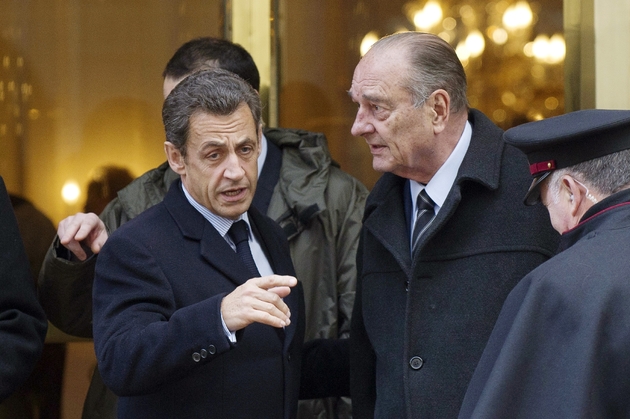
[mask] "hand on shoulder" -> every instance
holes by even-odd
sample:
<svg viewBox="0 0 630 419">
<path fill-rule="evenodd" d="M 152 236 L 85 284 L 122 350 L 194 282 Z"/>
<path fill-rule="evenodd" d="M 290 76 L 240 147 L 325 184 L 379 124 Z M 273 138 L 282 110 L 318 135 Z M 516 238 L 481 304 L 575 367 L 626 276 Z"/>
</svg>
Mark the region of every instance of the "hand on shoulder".
<svg viewBox="0 0 630 419">
<path fill-rule="evenodd" d="M 57 231 L 60 243 L 74 254 L 81 261 L 85 260 L 87 256 L 81 245 L 87 246 L 95 254 L 99 253 L 101 249 L 108 237 L 107 230 L 102 220 L 94 213 L 78 213 L 62 220 L 59 224 Z"/>
</svg>

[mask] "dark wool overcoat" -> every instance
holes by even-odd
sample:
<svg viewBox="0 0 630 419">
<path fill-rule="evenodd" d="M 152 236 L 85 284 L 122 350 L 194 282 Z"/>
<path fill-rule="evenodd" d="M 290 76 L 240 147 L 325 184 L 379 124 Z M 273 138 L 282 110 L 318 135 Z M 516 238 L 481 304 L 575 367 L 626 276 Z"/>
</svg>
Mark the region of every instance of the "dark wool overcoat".
<svg viewBox="0 0 630 419">
<path fill-rule="evenodd" d="M 460 419 L 477 418 L 630 418 L 630 276 L 630 189 L 610 196 L 589 209 L 578 226 L 562 235 L 560 253 L 530 273 L 516 286 L 507 299 L 468 389 L 460 414 Z"/>
<path fill-rule="evenodd" d="M 303 293 L 299 283 L 284 300 L 291 310 L 291 323 L 284 330 L 254 323 L 237 332 L 237 342 L 231 345 L 223 330 L 220 308 L 222 298 L 251 277 L 234 251 L 212 225 L 186 199 L 178 179 L 169 190 L 164 200 L 123 225 L 112 234 L 100 252 L 96 266 L 94 286 L 94 343 L 100 371 L 106 385 L 119 396 L 118 418 L 237 418 L 258 417 L 287 419 L 296 417 L 304 327 Z M 294 276 L 286 238 L 278 225 L 252 207 L 248 211 L 250 223 L 275 273 Z"/>
<path fill-rule="evenodd" d="M 41 354 L 47 329 L 47 321 L 44 313 L 37 300 L 27 258 L 16 220 L 3 179 L 0 176 L 0 402 L 4 400 L 27 380 Z"/>
<path fill-rule="evenodd" d="M 469 115 L 472 131 L 472 139 L 453 186 L 430 228 L 421 238 L 419 251 L 411 258 L 409 240 L 408 181 L 392 174 L 383 174 L 368 198 L 357 260 L 359 276 L 351 330 L 351 389 L 354 418 L 453 418 L 457 416 L 465 391 L 505 299 L 516 283 L 530 271 L 554 254 L 559 236 L 552 229 L 544 207 L 524 207 L 522 199 L 531 182 L 526 158 L 520 151 L 503 143 L 501 130 L 478 111 L 472 110 Z"/>
</svg>

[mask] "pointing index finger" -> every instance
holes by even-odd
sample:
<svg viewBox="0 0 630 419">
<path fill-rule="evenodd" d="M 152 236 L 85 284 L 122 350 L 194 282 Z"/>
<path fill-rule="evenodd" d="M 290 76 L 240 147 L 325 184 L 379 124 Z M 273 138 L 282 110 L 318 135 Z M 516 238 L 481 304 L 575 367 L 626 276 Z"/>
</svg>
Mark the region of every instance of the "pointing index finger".
<svg viewBox="0 0 630 419">
<path fill-rule="evenodd" d="M 297 284 L 297 280 L 295 277 L 286 275 L 271 275 L 258 278 L 255 278 L 255 282 L 257 286 L 263 289 L 268 290 L 271 288 L 280 287 L 293 287 Z"/>
</svg>

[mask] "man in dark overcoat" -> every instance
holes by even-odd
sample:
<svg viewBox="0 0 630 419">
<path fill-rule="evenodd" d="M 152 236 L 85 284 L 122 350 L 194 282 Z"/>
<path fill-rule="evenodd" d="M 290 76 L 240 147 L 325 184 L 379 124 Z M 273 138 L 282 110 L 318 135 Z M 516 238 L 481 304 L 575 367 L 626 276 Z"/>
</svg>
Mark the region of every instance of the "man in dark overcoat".
<svg viewBox="0 0 630 419">
<path fill-rule="evenodd" d="M 279 226 L 250 206 L 257 184 L 257 161 L 262 133 L 261 108 L 257 92 L 244 80 L 228 71 L 215 69 L 192 74 L 176 86 L 165 100 L 163 114 L 167 140 L 164 145 L 169 164 L 180 177 L 169 190 L 164 200 L 117 229 L 103 246 L 96 265 L 94 287 L 94 340 L 99 369 L 106 385 L 119 396 L 118 418 L 294 418 L 297 413 L 304 320 L 303 294 L 294 274 L 286 238 Z M 234 229 L 244 224 L 242 240 Z"/>
<path fill-rule="evenodd" d="M 42 352 L 48 324 L 43 310 L 37 301 L 35 290 L 23 242 L 20 235 L 16 218 L 2 177 L 0 177 L 0 402 L 4 400 L 27 380 Z"/>
<path fill-rule="evenodd" d="M 409 32 L 385 37 L 372 46 L 356 67 L 349 95 L 359 105 L 352 131 L 353 135 L 364 137 L 372 153 L 374 170 L 386 172 L 376 184 L 367 201 L 357 261 L 359 276 L 351 329 L 351 389 L 354 418 L 452 418 L 457 416 L 466 389 L 505 298 L 520 278 L 553 255 L 558 240 L 543 210 L 519 205 L 529 183 L 525 156 L 518 150 L 501 142 L 502 131 L 480 112 L 468 109 L 465 72 L 452 47 L 440 38 L 427 33 Z"/>
<path fill-rule="evenodd" d="M 466 394 L 459 418 L 630 418 L 630 259 L 627 254 L 630 248 L 630 110 L 585 110 L 518 126 L 505 132 L 505 141 L 527 152 L 531 171 L 535 179 L 526 197 L 526 203 L 532 205 L 539 201 L 547 208 L 554 228 L 562 234 L 559 253 L 526 276 L 508 296 Z"/>
</svg>

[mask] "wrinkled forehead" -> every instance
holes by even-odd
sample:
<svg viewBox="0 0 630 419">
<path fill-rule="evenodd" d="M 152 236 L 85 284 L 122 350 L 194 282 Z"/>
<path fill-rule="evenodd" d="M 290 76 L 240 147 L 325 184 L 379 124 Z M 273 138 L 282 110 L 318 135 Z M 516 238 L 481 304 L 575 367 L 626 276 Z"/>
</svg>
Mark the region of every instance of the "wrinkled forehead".
<svg viewBox="0 0 630 419">
<path fill-rule="evenodd" d="M 406 70 L 402 64 L 385 59 L 378 59 L 378 55 L 365 56 L 357 66 L 354 73 L 351 86 L 349 93 L 353 100 L 368 99 L 375 97 L 383 98 L 388 96 L 401 94 L 406 91 L 404 84 L 404 76 Z"/>
<path fill-rule="evenodd" d="M 397 48 L 393 50 L 370 50 L 364 55 L 358 63 L 355 69 L 355 75 L 365 73 L 377 73 L 390 71 L 397 67 L 401 67 L 402 58 Z"/>
</svg>

